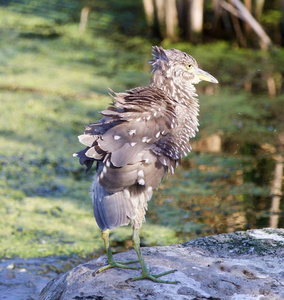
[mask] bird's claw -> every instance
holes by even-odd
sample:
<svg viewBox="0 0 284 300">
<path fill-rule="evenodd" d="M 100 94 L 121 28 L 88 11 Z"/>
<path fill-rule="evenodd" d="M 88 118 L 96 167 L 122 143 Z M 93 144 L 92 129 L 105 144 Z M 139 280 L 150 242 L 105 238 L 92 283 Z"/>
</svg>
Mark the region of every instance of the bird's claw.
<svg viewBox="0 0 284 300">
<path fill-rule="evenodd" d="M 139 260 L 132 260 L 124 262 L 117 261 L 116 263 L 126 265 L 134 263 L 139 263 Z"/>
<path fill-rule="evenodd" d="M 134 260 L 130 261 L 123 262 L 113 261 L 109 263 L 109 264 L 100 268 L 94 272 L 93 273 L 92 275 L 95 276 L 100 273 L 110 268 L 118 267 L 119 268 L 128 269 L 139 270 L 139 268 L 137 267 L 127 266 L 130 264 L 139 262 L 139 260 Z"/>
<path fill-rule="evenodd" d="M 134 281 L 145 279 L 148 279 L 154 281 L 154 282 L 170 284 L 177 284 L 180 282 L 176 281 L 170 281 L 158 279 L 158 278 L 166 275 L 172 273 L 176 272 L 177 270 L 173 269 L 175 270 L 171 270 L 158 274 L 150 274 L 149 272 L 143 273 L 142 271 L 142 275 L 131 279 L 129 280 Z"/>
</svg>

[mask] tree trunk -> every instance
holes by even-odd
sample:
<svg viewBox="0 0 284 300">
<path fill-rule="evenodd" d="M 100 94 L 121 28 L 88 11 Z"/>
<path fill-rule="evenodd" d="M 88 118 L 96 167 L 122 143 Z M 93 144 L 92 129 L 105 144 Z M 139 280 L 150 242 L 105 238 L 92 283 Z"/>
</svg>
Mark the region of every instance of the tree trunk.
<svg viewBox="0 0 284 300">
<path fill-rule="evenodd" d="M 255 0 L 255 16 L 258 21 L 259 21 L 262 13 L 265 1 L 266 0 Z"/>
<path fill-rule="evenodd" d="M 213 28 L 213 30 L 216 30 L 218 25 L 219 20 L 222 15 L 222 9 L 219 3 L 219 0 L 212 0 L 212 4 L 214 13 Z"/>
<path fill-rule="evenodd" d="M 88 6 L 84 6 L 81 11 L 81 14 L 79 26 L 79 33 L 82 34 L 85 32 L 88 20 L 88 16 L 91 9 L 92 8 Z"/>
<path fill-rule="evenodd" d="M 267 76 L 267 83 L 268 93 L 270 98 L 274 98 L 276 95 L 276 84 L 274 79 L 273 74 L 269 73 Z"/>
<path fill-rule="evenodd" d="M 275 159 L 276 163 L 275 165 L 274 176 L 272 184 L 271 193 L 272 197 L 271 208 L 270 210 L 271 214 L 270 219 L 270 223 L 269 227 L 272 228 L 278 228 L 279 215 L 280 209 L 280 203 L 282 195 L 282 188 L 283 168 L 284 166 L 283 162 L 284 158 L 282 155 L 278 155 Z"/>
<path fill-rule="evenodd" d="M 266 50 L 267 50 L 272 46 L 272 42 L 268 35 L 266 33 L 261 26 L 255 19 L 242 3 L 240 0 L 231 0 L 231 1 L 237 10 L 235 11 L 234 7 L 228 3 L 223 0 L 219 0 L 222 7 L 234 15 L 235 15 L 246 22 L 248 22 L 254 31 L 259 37 L 259 42 L 261 49 Z"/>
<path fill-rule="evenodd" d="M 266 33 L 261 26 L 254 18 L 242 3 L 240 0 L 232 0 L 232 1 L 235 6 L 239 11 L 243 17 L 245 21 L 249 23 L 249 24 L 256 33 L 260 38 L 260 48 L 264 50 L 268 50 L 272 45 L 272 43 L 270 39 Z"/>
<path fill-rule="evenodd" d="M 246 22 L 245 25 L 245 30 L 246 40 L 249 41 L 251 39 L 252 29 L 250 25 Z M 247 10 L 251 13 L 252 13 L 252 0 L 244 0 L 244 3 Z"/>
<path fill-rule="evenodd" d="M 174 0 L 165 0 L 165 17 L 166 33 L 166 37 L 173 41 L 176 41 L 178 38 L 178 15 L 176 1 Z"/>
<path fill-rule="evenodd" d="M 145 15 L 148 26 L 152 28 L 154 24 L 154 4 L 153 0 L 143 0 L 143 3 Z"/>
<path fill-rule="evenodd" d="M 275 162 L 275 166 L 274 175 L 271 188 L 271 193 L 272 199 L 270 213 L 271 211 L 270 222 L 270 227 L 273 228 L 278 228 L 279 215 L 280 209 L 280 202 L 283 195 L 282 190 L 283 180 L 284 156 L 283 154 L 284 150 L 284 132 L 283 132 L 279 134 L 279 143 L 277 149 L 278 154 L 274 156 Z"/>
<path fill-rule="evenodd" d="M 166 37 L 165 26 L 165 1 L 163 0 L 155 0 L 155 9 L 156 11 L 157 21 L 161 38 L 165 38 Z"/>
<path fill-rule="evenodd" d="M 245 38 L 243 34 L 239 19 L 236 15 L 237 15 L 237 12 L 235 8 L 233 6 L 234 12 L 235 13 L 231 14 L 231 15 L 233 26 L 236 33 L 237 39 L 239 41 L 239 45 L 243 47 L 245 47 L 247 46 Z M 247 26 L 249 25 L 246 22 Z M 232 0 L 230 1 L 233 2 Z"/>
<path fill-rule="evenodd" d="M 155 10 L 157 18 L 160 34 L 163 39 L 165 38 L 169 38 L 170 40 L 175 41 L 178 39 L 178 15 L 177 11 L 176 0 L 155 0 Z"/>
<path fill-rule="evenodd" d="M 198 43 L 201 42 L 202 38 L 203 26 L 203 18 L 204 0 L 191 0 L 189 6 L 188 21 L 190 33 L 190 41 L 194 43 Z"/>
</svg>

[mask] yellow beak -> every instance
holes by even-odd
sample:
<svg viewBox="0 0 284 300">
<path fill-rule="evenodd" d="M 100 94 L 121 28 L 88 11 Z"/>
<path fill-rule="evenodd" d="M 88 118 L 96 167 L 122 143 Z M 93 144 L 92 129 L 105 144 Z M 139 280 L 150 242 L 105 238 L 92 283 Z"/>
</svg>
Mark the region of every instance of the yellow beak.
<svg viewBox="0 0 284 300">
<path fill-rule="evenodd" d="M 218 83 L 218 80 L 210 74 L 207 72 L 206 72 L 199 68 L 195 69 L 195 74 L 200 81 L 208 81 L 214 83 Z"/>
</svg>

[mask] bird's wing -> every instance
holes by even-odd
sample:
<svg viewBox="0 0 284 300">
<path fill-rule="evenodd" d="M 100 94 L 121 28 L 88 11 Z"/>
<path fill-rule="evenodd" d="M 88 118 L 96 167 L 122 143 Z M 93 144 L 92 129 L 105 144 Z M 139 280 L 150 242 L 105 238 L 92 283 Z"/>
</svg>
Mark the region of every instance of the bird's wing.
<svg viewBox="0 0 284 300">
<path fill-rule="evenodd" d="M 80 142 L 87 147 L 81 151 L 73 154 L 73 156 L 78 157 L 81 165 L 85 165 L 87 167 L 86 172 L 88 172 L 96 160 L 103 160 L 106 154 L 98 145 L 98 140 L 106 131 L 122 122 L 118 120 L 112 119 L 111 118 L 103 117 L 102 119 L 95 123 L 87 125 L 85 128 L 84 134 L 77 136 Z"/>
<path fill-rule="evenodd" d="M 111 161 L 115 167 L 120 167 L 126 165 L 132 161 L 143 148 L 151 148 L 153 144 L 163 137 L 167 135 L 176 124 L 176 116 L 174 110 L 174 104 L 162 91 L 151 88 L 138 88 L 122 93 L 112 94 L 115 101 L 114 105 L 101 112 L 104 116 L 116 120 L 122 121 L 122 123 L 112 127 L 104 133 L 98 141 L 99 147 L 107 153 L 111 153 Z"/>
<path fill-rule="evenodd" d="M 88 147 L 84 150 L 76 154 L 80 157 L 80 162 L 89 168 L 94 160 L 104 161 L 104 166 L 98 178 L 101 185 L 107 190 L 113 192 L 121 190 L 137 183 L 147 188 L 149 187 L 154 188 L 158 186 L 167 168 L 173 172 L 176 163 L 175 158 L 178 158 L 171 149 L 171 143 L 167 144 L 169 148 L 166 151 L 165 137 L 176 127 L 177 123 L 175 112 L 175 103 L 170 99 L 160 90 L 149 87 L 133 89 L 124 93 L 111 93 L 114 100 L 113 105 L 101 112 L 104 117 L 97 123 L 89 125 L 86 129 L 83 135 L 79 136 L 79 141 Z M 163 147 L 158 147 L 157 141 L 164 139 Z M 167 156 L 170 152 L 174 154 L 171 156 Z"/>
</svg>

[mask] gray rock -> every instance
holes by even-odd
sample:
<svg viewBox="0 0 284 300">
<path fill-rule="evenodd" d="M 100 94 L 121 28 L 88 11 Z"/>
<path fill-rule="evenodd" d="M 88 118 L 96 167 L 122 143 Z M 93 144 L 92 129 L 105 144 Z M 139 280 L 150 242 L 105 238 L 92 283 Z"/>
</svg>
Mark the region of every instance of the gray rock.
<svg viewBox="0 0 284 300">
<path fill-rule="evenodd" d="M 118 299 L 133 300 L 172 299 L 183 300 L 187 299 L 256 300 L 276 300 L 284 299 L 284 229 L 262 229 L 200 238 L 181 245 L 175 245 L 160 247 L 142 248 L 146 263 L 150 266 L 153 273 L 158 273 L 173 269 L 178 269 L 175 273 L 167 275 L 163 279 L 180 281 L 177 285 L 156 283 L 149 280 L 130 282 L 131 278 L 140 274 L 141 271 L 112 268 L 94 276 L 94 272 L 100 267 L 106 264 L 106 256 L 79 265 L 65 274 L 54 279 L 43 289 L 40 295 L 40 300 L 84 300 L 91 299 L 114 300 Z M 133 250 L 115 255 L 116 260 L 127 260 L 136 259 L 136 253 Z"/>
</svg>

